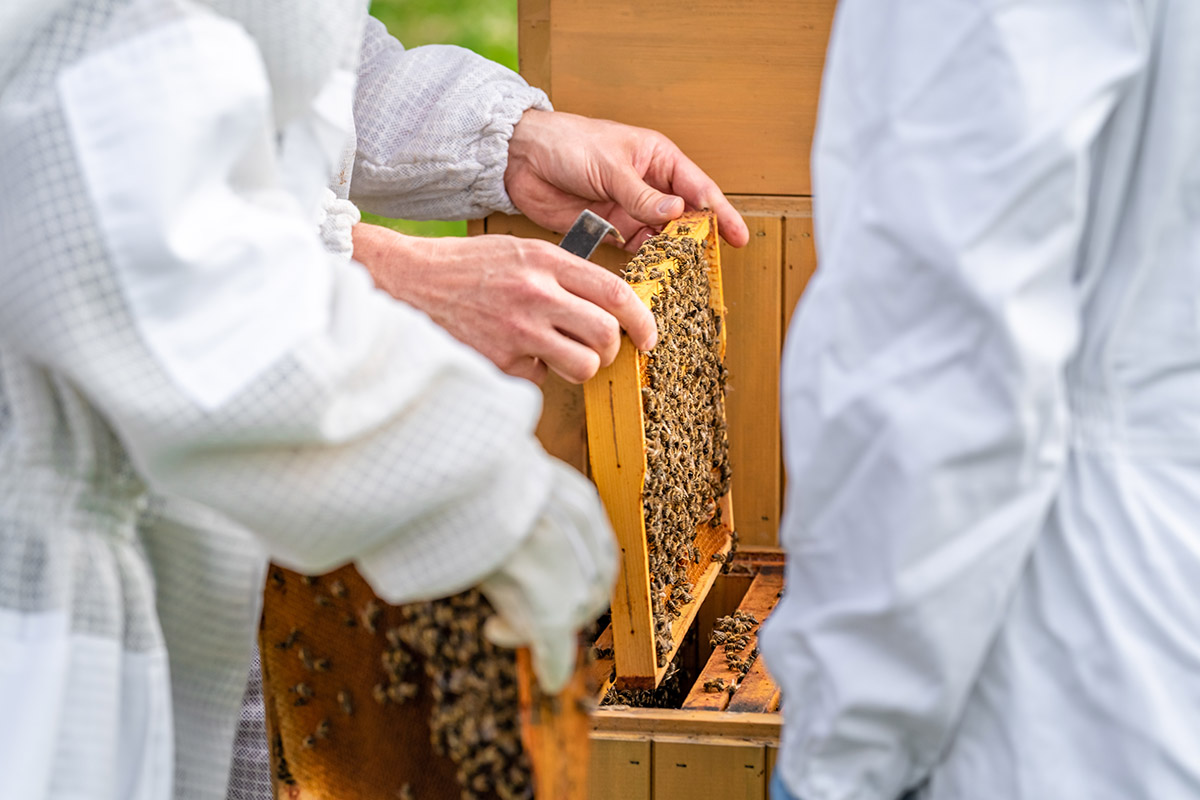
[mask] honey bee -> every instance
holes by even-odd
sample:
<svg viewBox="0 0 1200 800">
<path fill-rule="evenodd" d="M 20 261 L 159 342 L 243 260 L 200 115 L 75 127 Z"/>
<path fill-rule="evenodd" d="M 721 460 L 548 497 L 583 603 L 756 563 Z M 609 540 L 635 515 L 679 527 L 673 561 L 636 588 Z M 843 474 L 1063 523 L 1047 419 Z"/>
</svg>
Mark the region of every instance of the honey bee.
<svg viewBox="0 0 1200 800">
<path fill-rule="evenodd" d="M 386 692 L 387 699 L 396 704 L 401 704 L 410 699 L 414 698 L 419 693 L 419 685 L 414 683 L 399 682 L 391 684 L 387 687 Z"/>
<path fill-rule="evenodd" d="M 292 627 L 289 633 L 283 641 L 276 643 L 275 647 L 282 650 L 286 650 L 292 647 L 300 636 L 300 632 L 296 627 Z"/>
<path fill-rule="evenodd" d="M 370 633 L 376 633 L 376 627 L 378 619 L 382 613 L 382 609 L 376 601 L 370 599 L 360 613 L 360 620 L 364 628 Z"/>
<path fill-rule="evenodd" d="M 336 598 L 343 598 L 346 596 L 347 592 L 346 588 L 343 582 L 335 579 L 330 585 L 329 590 L 331 595 Z"/>
<path fill-rule="evenodd" d="M 338 692 L 337 696 L 337 700 L 342 711 L 345 715 L 350 716 L 354 714 L 354 707 L 352 697 L 348 690 L 343 689 Z"/>
<path fill-rule="evenodd" d="M 330 720 L 327 718 L 321 720 L 314 732 L 314 736 L 318 739 L 327 739 L 331 728 Z"/>
</svg>

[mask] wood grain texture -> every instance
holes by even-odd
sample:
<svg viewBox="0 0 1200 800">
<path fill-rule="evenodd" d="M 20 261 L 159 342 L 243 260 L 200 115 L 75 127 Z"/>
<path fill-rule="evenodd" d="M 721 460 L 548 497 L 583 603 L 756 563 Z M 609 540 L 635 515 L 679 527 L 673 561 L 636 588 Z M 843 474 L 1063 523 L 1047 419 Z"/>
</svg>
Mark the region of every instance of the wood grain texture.
<svg viewBox="0 0 1200 800">
<path fill-rule="evenodd" d="M 795 308 L 799 300 L 815 272 L 817 265 L 811 202 L 809 200 L 809 207 L 806 213 L 802 210 L 787 214 L 784 219 L 785 233 L 784 268 L 782 311 L 782 325 L 785 332 Z"/>
<path fill-rule="evenodd" d="M 612 625 L 617 677 L 639 679 L 653 687 L 657 667 L 650 593 L 649 563 L 643 511 L 642 490 L 646 468 L 639 354 L 629 339 L 623 335 L 617 358 L 584 385 L 589 457 L 593 477 L 617 538 L 619 553 L 617 582 L 612 601 Z"/>
<path fill-rule="evenodd" d="M 684 6 L 623 1 L 550 0 L 550 50 L 551 96 L 556 108 L 658 129 L 673 139 L 729 193 L 804 195 L 811 194 L 808 161 L 825 49 L 833 14 L 835 0 L 795 0 L 785 3 L 747 3 L 734 0 L 695 0 Z"/>
<path fill-rule="evenodd" d="M 778 713 L 735 714 L 726 712 L 616 707 L 595 709 L 591 718 L 592 732 L 628 737 L 647 736 L 707 737 L 720 736 L 731 740 L 740 739 L 761 744 L 778 743 L 782 729 L 782 715 Z"/>
<path fill-rule="evenodd" d="M 597 734 L 591 740 L 589 800 L 651 800 L 652 754 L 652 744 L 649 738 L 629 738 Z"/>
<path fill-rule="evenodd" d="M 735 743 L 714 738 L 705 740 L 656 737 L 653 744 L 653 800 L 695 800 L 699 798 L 719 798 L 723 800 L 763 800 L 766 796 L 766 762 L 765 748 L 763 744 Z"/>
<path fill-rule="evenodd" d="M 779 416 L 780 309 L 782 248 L 782 217 L 746 215 L 746 221 L 750 231 L 750 243 L 740 250 L 723 245 L 721 254 L 729 337 L 726 364 L 728 370 L 727 411 L 730 428 L 730 459 L 733 476 L 733 491 L 738 499 L 738 531 L 741 544 L 768 545 L 776 544 L 780 505 L 780 474 L 781 454 Z"/>
<path fill-rule="evenodd" d="M 538 686 L 532 663 L 532 655 L 528 648 L 520 648 L 517 652 L 518 681 L 520 694 L 522 741 L 532 763 L 535 790 L 538 797 L 556 800 L 587 800 L 589 788 L 590 747 L 588 715 L 595 690 L 581 646 L 572 678 L 557 696 L 543 694 Z"/>
<path fill-rule="evenodd" d="M 518 60 L 520 73 L 528 83 L 550 94 L 551 90 L 550 55 L 550 16 L 551 12 L 550 0 L 518 0 Z"/>
</svg>

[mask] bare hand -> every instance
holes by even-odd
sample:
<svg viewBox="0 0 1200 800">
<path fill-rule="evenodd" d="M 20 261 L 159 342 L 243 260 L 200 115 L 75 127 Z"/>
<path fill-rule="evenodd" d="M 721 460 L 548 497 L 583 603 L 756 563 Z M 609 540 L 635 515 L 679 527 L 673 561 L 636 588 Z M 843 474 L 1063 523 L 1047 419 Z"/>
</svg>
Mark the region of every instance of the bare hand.
<svg viewBox="0 0 1200 800">
<path fill-rule="evenodd" d="M 583 382 L 614 360 L 619 348 L 622 327 L 637 347 L 648 351 L 658 337 L 653 316 L 626 283 L 605 269 L 577 257 L 546 241 L 493 235 L 464 238 L 429 239 L 407 236 L 376 226 L 360 224 L 353 228 L 355 259 L 367 267 L 379 288 L 423 311 L 462 342 L 476 349 L 507 373 L 540 383 L 549 367 L 570 382 Z"/>
<path fill-rule="evenodd" d="M 566 113 L 529 110 L 515 128 L 510 144 L 504 183 L 512 201 L 523 214 L 544 227 L 564 233 L 580 212 L 587 207 L 614 224 L 626 240 L 626 248 L 633 251 L 667 222 L 680 216 L 687 209 L 710 209 L 717 213 L 719 230 L 726 241 L 735 246 L 747 244 L 749 237 L 747 226 L 714 182 L 666 137 L 654 131 Z"/>
</svg>

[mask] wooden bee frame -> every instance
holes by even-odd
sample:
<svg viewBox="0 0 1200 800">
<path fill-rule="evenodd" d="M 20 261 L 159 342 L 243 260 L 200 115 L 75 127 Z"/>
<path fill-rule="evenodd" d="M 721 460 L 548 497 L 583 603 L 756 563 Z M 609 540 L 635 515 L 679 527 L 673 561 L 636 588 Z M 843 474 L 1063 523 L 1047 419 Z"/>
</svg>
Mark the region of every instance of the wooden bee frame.
<svg viewBox="0 0 1200 800">
<path fill-rule="evenodd" d="M 692 585 L 692 600 L 680 606 L 680 615 L 671 622 L 671 648 L 660 667 L 652 609 L 649 557 L 643 505 L 643 489 L 647 468 L 642 389 L 645 384 L 646 354 L 640 353 L 624 335 L 616 359 L 585 384 L 584 395 L 588 445 L 592 474 L 617 536 L 620 552 L 618 580 L 612 603 L 612 630 L 617 685 L 623 688 L 646 689 L 658 686 L 732 546 L 733 521 L 731 491 L 717 500 L 720 511 L 716 523 L 703 523 L 695 532 L 700 561 L 689 566 L 687 576 Z M 724 360 L 726 330 L 716 217 L 709 212 L 690 213 L 667 225 L 663 233 L 670 237 L 691 238 L 702 244 L 708 265 L 710 304 L 718 318 L 719 355 Z M 677 267 L 673 259 L 667 258 L 658 265 L 667 277 L 631 285 L 648 307 Z"/>
</svg>

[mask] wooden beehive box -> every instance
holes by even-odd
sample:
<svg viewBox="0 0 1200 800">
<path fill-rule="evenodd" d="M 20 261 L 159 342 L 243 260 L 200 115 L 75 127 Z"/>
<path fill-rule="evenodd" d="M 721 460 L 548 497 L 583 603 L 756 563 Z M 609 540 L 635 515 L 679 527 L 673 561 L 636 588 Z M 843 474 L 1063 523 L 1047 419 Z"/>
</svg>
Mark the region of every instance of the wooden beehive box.
<svg viewBox="0 0 1200 800">
<path fill-rule="evenodd" d="M 586 421 L 592 475 L 616 531 L 620 552 L 620 568 L 612 605 L 612 631 L 617 685 L 623 688 L 653 689 L 659 685 L 732 546 L 733 517 L 731 491 L 718 491 L 708 500 L 714 504 L 715 518 L 701 520 L 692 532 L 695 549 L 678 581 L 663 577 L 664 587 L 656 590 L 652 583 L 651 543 L 648 538 L 645 490 L 649 470 L 646 402 L 666 388 L 651 386 L 650 358 L 671 358 L 664 352 L 666 332 L 660 324 L 660 342 L 653 354 L 638 353 L 626 336 L 614 361 L 584 385 Z M 711 319 L 701 312 L 711 309 L 712 327 L 693 325 L 712 336 L 711 346 L 700 350 L 716 363 L 715 371 L 722 370 L 725 347 L 725 320 L 716 220 L 710 213 L 690 213 L 666 226 L 660 241 L 694 240 L 707 273 L 707 297 L 691 298 L 690 319 Z M 631 285 L 648 307 L 674 290 L 682 256 L 642 248 L 644 267 L 659 277 Z M 716 411 L 706 439 L 722 456 L 725 451 L 723 378 L 706 382 L 687 376 L 674 382 L 688 394 L 699 391 L 706 395 L 695 400 Z M 654 609 L 667 621 L 663 601 L 683 597 L 674 601 L 668 641 L 658 647 Z M 701 465 L 716 471 L 710 460 Z M 699 439 L 689 430 L 687 439 Z M 691 365 L 674 364 L 677 370 Z"/>
<path fill-rule="evenodd" d="M 717 577 L 680 650 L 700 671 L 683 709 L 601 708 L 593 717 L 591 799 L 764 798 L 781 726 L 774 686 L 753 666 L 734 694 L 703 691 L 703 684 L 723 677 L 724 659 L 708 657 L 708 638 L 714 618 L 743 607 L 758 617 L 780 589 L 782 561 L 776 550 L 784 484 L 779 422 L 779 361 L 789 318 L 815 269 L 809 160 L 821 75 L 836 0 L 767 0 L 755 3 L 695 0 L 684 7 L 619 0 L 519 0 L 521 74 L 547 92 L 556 109 L 622 121 L 663 131 L 718 182 L 749 224 L 750 244 L 739 250 L 720 245 L 727 323 L 727 413 L 740 550 L 733 574 Z M 547 450 L 586 473 L 591 471 L 583 389 L 551 376 L 542 388 L 546 399 L 538 434 Z M 557 240 L 560 234 L 543 230 L 523 218 L 497 215 L 470 225 L 473 233 L 503 233 Z M 605 246 L 592 259 L 614 269 L 622 268 L 630 254 Z M 608 675 L 612 664 L 603 659 L 594 666 L 600 679 Z M 611 647 L 611 636 L 598 644 Z"/>
</svg>

